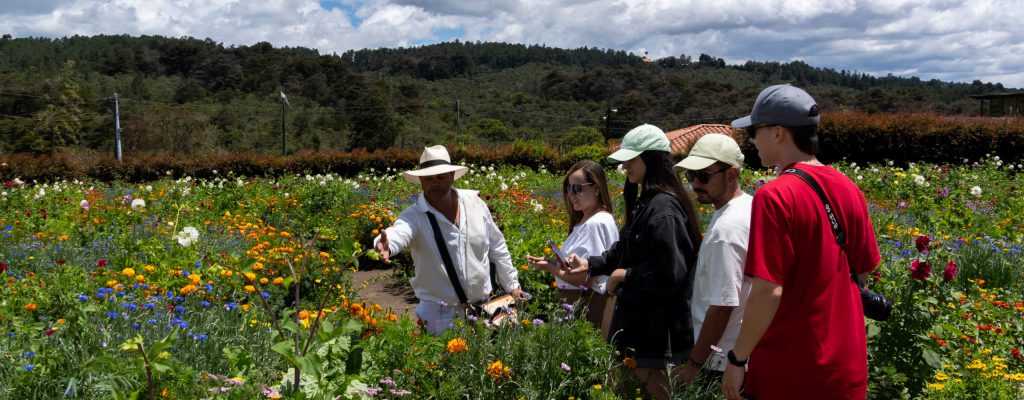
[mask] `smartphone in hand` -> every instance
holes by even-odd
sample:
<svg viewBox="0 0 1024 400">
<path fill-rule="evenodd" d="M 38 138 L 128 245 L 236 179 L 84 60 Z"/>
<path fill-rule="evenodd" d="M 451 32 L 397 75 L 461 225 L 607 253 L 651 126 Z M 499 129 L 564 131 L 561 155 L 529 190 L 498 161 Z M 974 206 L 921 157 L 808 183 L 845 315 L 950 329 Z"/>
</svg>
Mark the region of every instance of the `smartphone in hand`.
<svg viewBox="0 0 1024 400">
<path fill-rule="evenodd" d="M 555 256 L 556 260 L 559 264 L 559 268 L 566 270 L 572 269 L 568 266 L 567 260 L 568 256 L 563 252 L 553 240 L 549 239 L 548 238 L 547 242 L 552 251 Z"/>
</svg>

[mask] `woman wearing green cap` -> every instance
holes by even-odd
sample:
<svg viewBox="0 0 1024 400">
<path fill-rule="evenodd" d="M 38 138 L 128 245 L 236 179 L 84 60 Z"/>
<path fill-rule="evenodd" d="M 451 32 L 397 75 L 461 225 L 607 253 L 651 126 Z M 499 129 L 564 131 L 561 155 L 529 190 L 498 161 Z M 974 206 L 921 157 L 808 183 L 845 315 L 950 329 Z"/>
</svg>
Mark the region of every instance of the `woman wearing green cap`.
<svg viewBox="0 0 1024 400">
<path fill-rule="evenodd" d="M 567 260 L 574 272 L 588 272 L 592 275 L 609 275 L 607 290 L 618 295 L 610 331 L 617 349 L 625 356 L 636 360 L 636 376 L 646 383 L 648 391 L 658 397 L 666 397 L 668 380 L 665 374 L 666 364 L 678 365 L 688 358 L 693 342 L 690 303 L 696 260 L 701 240 L 697 216 L 691 200 L 673 167 L 668 139 L 660 128 L 646 124 L 633 129 L 624 137 L 619 150 L 608 157 L 621 163 L 627 178 L 624 191 L 626 210 L 625 224 L 616 243 L 601 255 L 583 258 L 573 255 Z"/>
</svg>

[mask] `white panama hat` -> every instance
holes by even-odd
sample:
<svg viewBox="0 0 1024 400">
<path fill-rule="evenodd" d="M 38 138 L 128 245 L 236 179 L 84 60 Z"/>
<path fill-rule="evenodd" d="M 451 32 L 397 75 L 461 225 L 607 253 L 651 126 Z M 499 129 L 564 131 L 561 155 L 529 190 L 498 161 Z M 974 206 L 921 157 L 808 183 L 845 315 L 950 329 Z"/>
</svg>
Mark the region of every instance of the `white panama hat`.
<svg viewBox="0 0 1024 400">
<path fill-rule="evenodd" d="M 450 172 L 454 172 L 454 179 L 457 179 L 464 175 L 468 172 L 468 167 L 452 164 L 448 151 L 443 145 L 436 145 L 434 146 L 426 147 L 420 157 L 420 169 L 403 172 L 403 175 L 407 181 L 416 184 L 420 184 L 420 177 L 438 175 Z"/>
</svg>

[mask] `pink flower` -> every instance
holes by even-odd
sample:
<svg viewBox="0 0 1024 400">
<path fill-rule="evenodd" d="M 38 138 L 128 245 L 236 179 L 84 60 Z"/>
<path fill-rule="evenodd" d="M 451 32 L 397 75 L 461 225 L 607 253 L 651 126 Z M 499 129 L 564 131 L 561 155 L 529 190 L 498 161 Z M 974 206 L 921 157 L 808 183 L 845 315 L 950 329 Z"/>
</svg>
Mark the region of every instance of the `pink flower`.
<svg viewBox="0 0 1024 400">
<path fill-rule="evenodd" d="M 943 281 L 948 282 L 956 278 L 958 271 L 958 266 L 956 262 L 951 259 L 946 265 L 943 274 Z"/>
<path fill-rule="evenodd" d="M 931 264 L 927 261 L 922 262 L 918 260 L 914 260 L 910 268 L 912 278 L 916 280 L 927 280 L 931 273 Z"/>
</svg>

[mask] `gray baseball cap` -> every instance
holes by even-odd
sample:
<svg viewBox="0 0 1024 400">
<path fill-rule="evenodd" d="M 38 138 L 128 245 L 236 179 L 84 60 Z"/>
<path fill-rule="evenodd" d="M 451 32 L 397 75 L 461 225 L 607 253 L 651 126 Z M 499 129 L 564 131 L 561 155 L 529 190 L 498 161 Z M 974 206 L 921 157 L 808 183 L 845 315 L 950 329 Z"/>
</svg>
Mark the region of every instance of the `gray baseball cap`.
<svg viewBox="0 0 1024 400">
<path fill-rule="evenodd" d="M 820 110 L 815 100 L 805 91 L 797 87 L 787 84 L 771 86 L 763 90 L 758 96 L 753 107 L 751 115 L 732 121 L 732 128 L 745 128 L 753 125 L 760 124 L 791 126 L 798 126 L 817 125 L 820 120 Z"/>
</svg>

